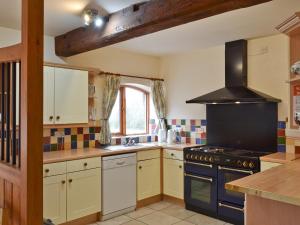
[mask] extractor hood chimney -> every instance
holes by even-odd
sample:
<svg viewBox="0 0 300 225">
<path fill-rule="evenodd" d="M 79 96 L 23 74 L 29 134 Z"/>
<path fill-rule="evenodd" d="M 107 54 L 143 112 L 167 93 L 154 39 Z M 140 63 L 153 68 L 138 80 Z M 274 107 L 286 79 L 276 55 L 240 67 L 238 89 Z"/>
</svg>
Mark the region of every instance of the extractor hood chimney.
<svg viewBox="0 0 300 225">
<path fill-rule="evenodd" d="M 281 100 L 275 98 L 247 87 L 247 40 L 237 40 L 239 41 L 227 42 L 225 45 L 225 87 L 185 102 L 188 103 L 213 104 L 222 104 L 245 103 L 258 103 L 277 102 L 281 102 Z"/>
</svg>

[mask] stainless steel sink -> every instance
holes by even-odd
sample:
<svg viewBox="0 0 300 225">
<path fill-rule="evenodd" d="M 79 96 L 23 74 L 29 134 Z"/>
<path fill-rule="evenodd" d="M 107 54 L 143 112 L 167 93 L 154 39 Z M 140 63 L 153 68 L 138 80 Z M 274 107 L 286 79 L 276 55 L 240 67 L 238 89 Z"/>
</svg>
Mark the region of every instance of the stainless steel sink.
<svg viewBox="0 0 300 225">
<path fill-rule="evenodd" d="M 132 148 L 134 149 L 138 148 L 142 148 L 146 147 L 153 146 L 153 144 L 145 143 L 136 143 L 138 144 L 130 145 L 120 145 L 110 146 L 103 149 L 111 151 L 116 151 L 128 149 Z"/>
</svg>

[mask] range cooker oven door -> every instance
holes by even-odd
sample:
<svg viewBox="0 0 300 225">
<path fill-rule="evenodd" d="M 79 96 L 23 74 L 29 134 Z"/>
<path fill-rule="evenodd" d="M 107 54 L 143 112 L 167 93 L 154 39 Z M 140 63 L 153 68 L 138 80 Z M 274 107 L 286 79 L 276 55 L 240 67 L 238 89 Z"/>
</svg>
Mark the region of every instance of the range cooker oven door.
<svg viewBox="0 0 300 225">
<path fill-rule="evenodd" d="M 188 209 L 205 213 L 211 215 L 215 215 L 217 211 L 217 179 L 214 177 L 209 177 L 196 174 L 185 173 L 185 202 Z"/>
<path fill-rule="evenodd" d="M 218 169 L 218 186 L 219 184 L 218 191 L 218 197 L 219 201 L 222 201 L 240 205 L 241 206 L 245 205 L 244 204 L 244 194 L 239 192 L 232 191 L 225 189 L 225 184 L 227 183 L 250 175 L 253 174 L 253 171 L 244 170 L 227 167 L 219 166 Z"/>
</svg>

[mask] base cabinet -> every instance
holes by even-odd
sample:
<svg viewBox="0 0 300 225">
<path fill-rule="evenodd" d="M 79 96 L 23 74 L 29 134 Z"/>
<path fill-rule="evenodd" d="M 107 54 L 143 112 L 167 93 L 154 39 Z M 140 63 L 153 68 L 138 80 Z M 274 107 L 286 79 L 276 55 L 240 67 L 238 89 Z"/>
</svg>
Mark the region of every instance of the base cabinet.
<svg viewBox="0 0 300 225">
<path fill-rule="evenodd" d="M 66 175 L 64 174 L 65 175 L 60 175 L 48 177 L 44 178 L 43 183 L 44 188 L 43 195 L 43 203 L 44 217 L 47 218 L 51 218 L 54 224 L 58 224 L 65 223 L 66 221 Z"/>
<path fill-rule="evenodd" d="M 69 173 L 67 176 L 68 185 L 67 190 L 67 220 L 70 221 L 82 217 L 96 213 L 101 211 L 101 172 L 100 168 L 96 168 L 98 169 L 94 169 L 72 173 Z"/>
<path fill-rule="evenodd" d="M 163 165 L 164 165 L 163 172 L 164 172 L 163 179 L 164 184 L 163 187 L 163 193 L 166 195 L 174 197 L 180 199 L 184 199 L 184 178 L 183 165 L 183 161 L 179 160 L 169 159 L 164 158 Z"/>
<path fill-rule="evenodd" d="M 161 194 L 160 173 L 160 158 L 156 158 L 154 159 L 149 159 L 141 161 L 138 161 L 137 168 L 137 201 L 141 200 L 155 196 Z"/>
<path fill-rule="evenodd" d="M 43 186 L 44 184 L 43 196 L 44 218 L 51 219 L 56 225 L 71 221 L 97 213 L 101 211 L 101 158 L 92 158 L 88 159 L 77 160 L 59 163 L 48 164 L 44 165 L 44 171 Z M 86 165 L 85 169 L 80 167 L 81 164 Z M 67 163 L 70 167 L 66 166 Z"/>
<path fill-rule="evenodd" d="M 283 165 L 281 163 L 269 162 L 265 161 L 261 161 L 261 171 L 264 171 L 275 167 Z"/>
</svg>

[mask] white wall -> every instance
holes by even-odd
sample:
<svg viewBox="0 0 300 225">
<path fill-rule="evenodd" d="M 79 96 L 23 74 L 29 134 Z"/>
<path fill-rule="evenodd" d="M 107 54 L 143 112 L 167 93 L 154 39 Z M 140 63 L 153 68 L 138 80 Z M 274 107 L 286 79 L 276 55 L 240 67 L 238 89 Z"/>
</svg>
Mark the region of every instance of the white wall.
<svg viewBox="0 0 300 225">
<path fill-rule="evenodd" d="M 0 27 L 0 48 L 5 47 L 12 45 L 17 44 L 21 42 L 21 34 L 19 30 L 10 29 L 8 28 Z M 49 36 L 44 36 L 44 61 L 55 63 L 65 63 L 63 60 L 55 55 L 54 40 L 54 38 Z"/>
<path fill-rule="evenodd" d="M 183 54 L 178 54 L 166 56 L 162 58 L 161 73 L 166 80 L 168 96 L 168 118 L 188 119 L 195 118 L 205 118 L 205 107 L 202 105 L 191 105 L 185 104 L 186 100 L 193 98 L 217 89 L 224 86 L 225 78 L 225 50 L 224 46 L 220 46 Z M 248 43 L 248 51 L 249 55 L 248 60 L 248 81 L 249 87 L 281 99 L 283 102 L 279 104 L 279 119 L 284 121 L 288 114 L 289 103 L 288 90 L 288 85 L 284 82 L 288 79 L 289 69 L 289 39 L 284 35 L 278 35 L 250 40 Z"/>
<path fill-rule="evenodd" d="M 124 74 L 141 76 L 150 77 L 159 77 L 160 67 L 160 59 L 157 57 L 135 53 L 119 49 L 112 47 L 107 47 L 99 49 L 84 53 L 64 59 L 70 64 L 82 66 L 86 66 L 90 67 L 99 68 L 104 71 L 109 72 L 120 73 Z"/>
<path fill-rule="evenodd" d="M 188 119 L 205 118 L 206 113 L 204 105 L 196 104 L 186 104 L 185 101 L 217 89 L 224 87 L 225 77 L 225 49 L 223 45 L 216 47 L 189 53 L 166 56 L 162 58 L 161 73 L 164 77 L 166 81 L 167 92 L 167 96 L 168 118 Z"/>
</svg>

